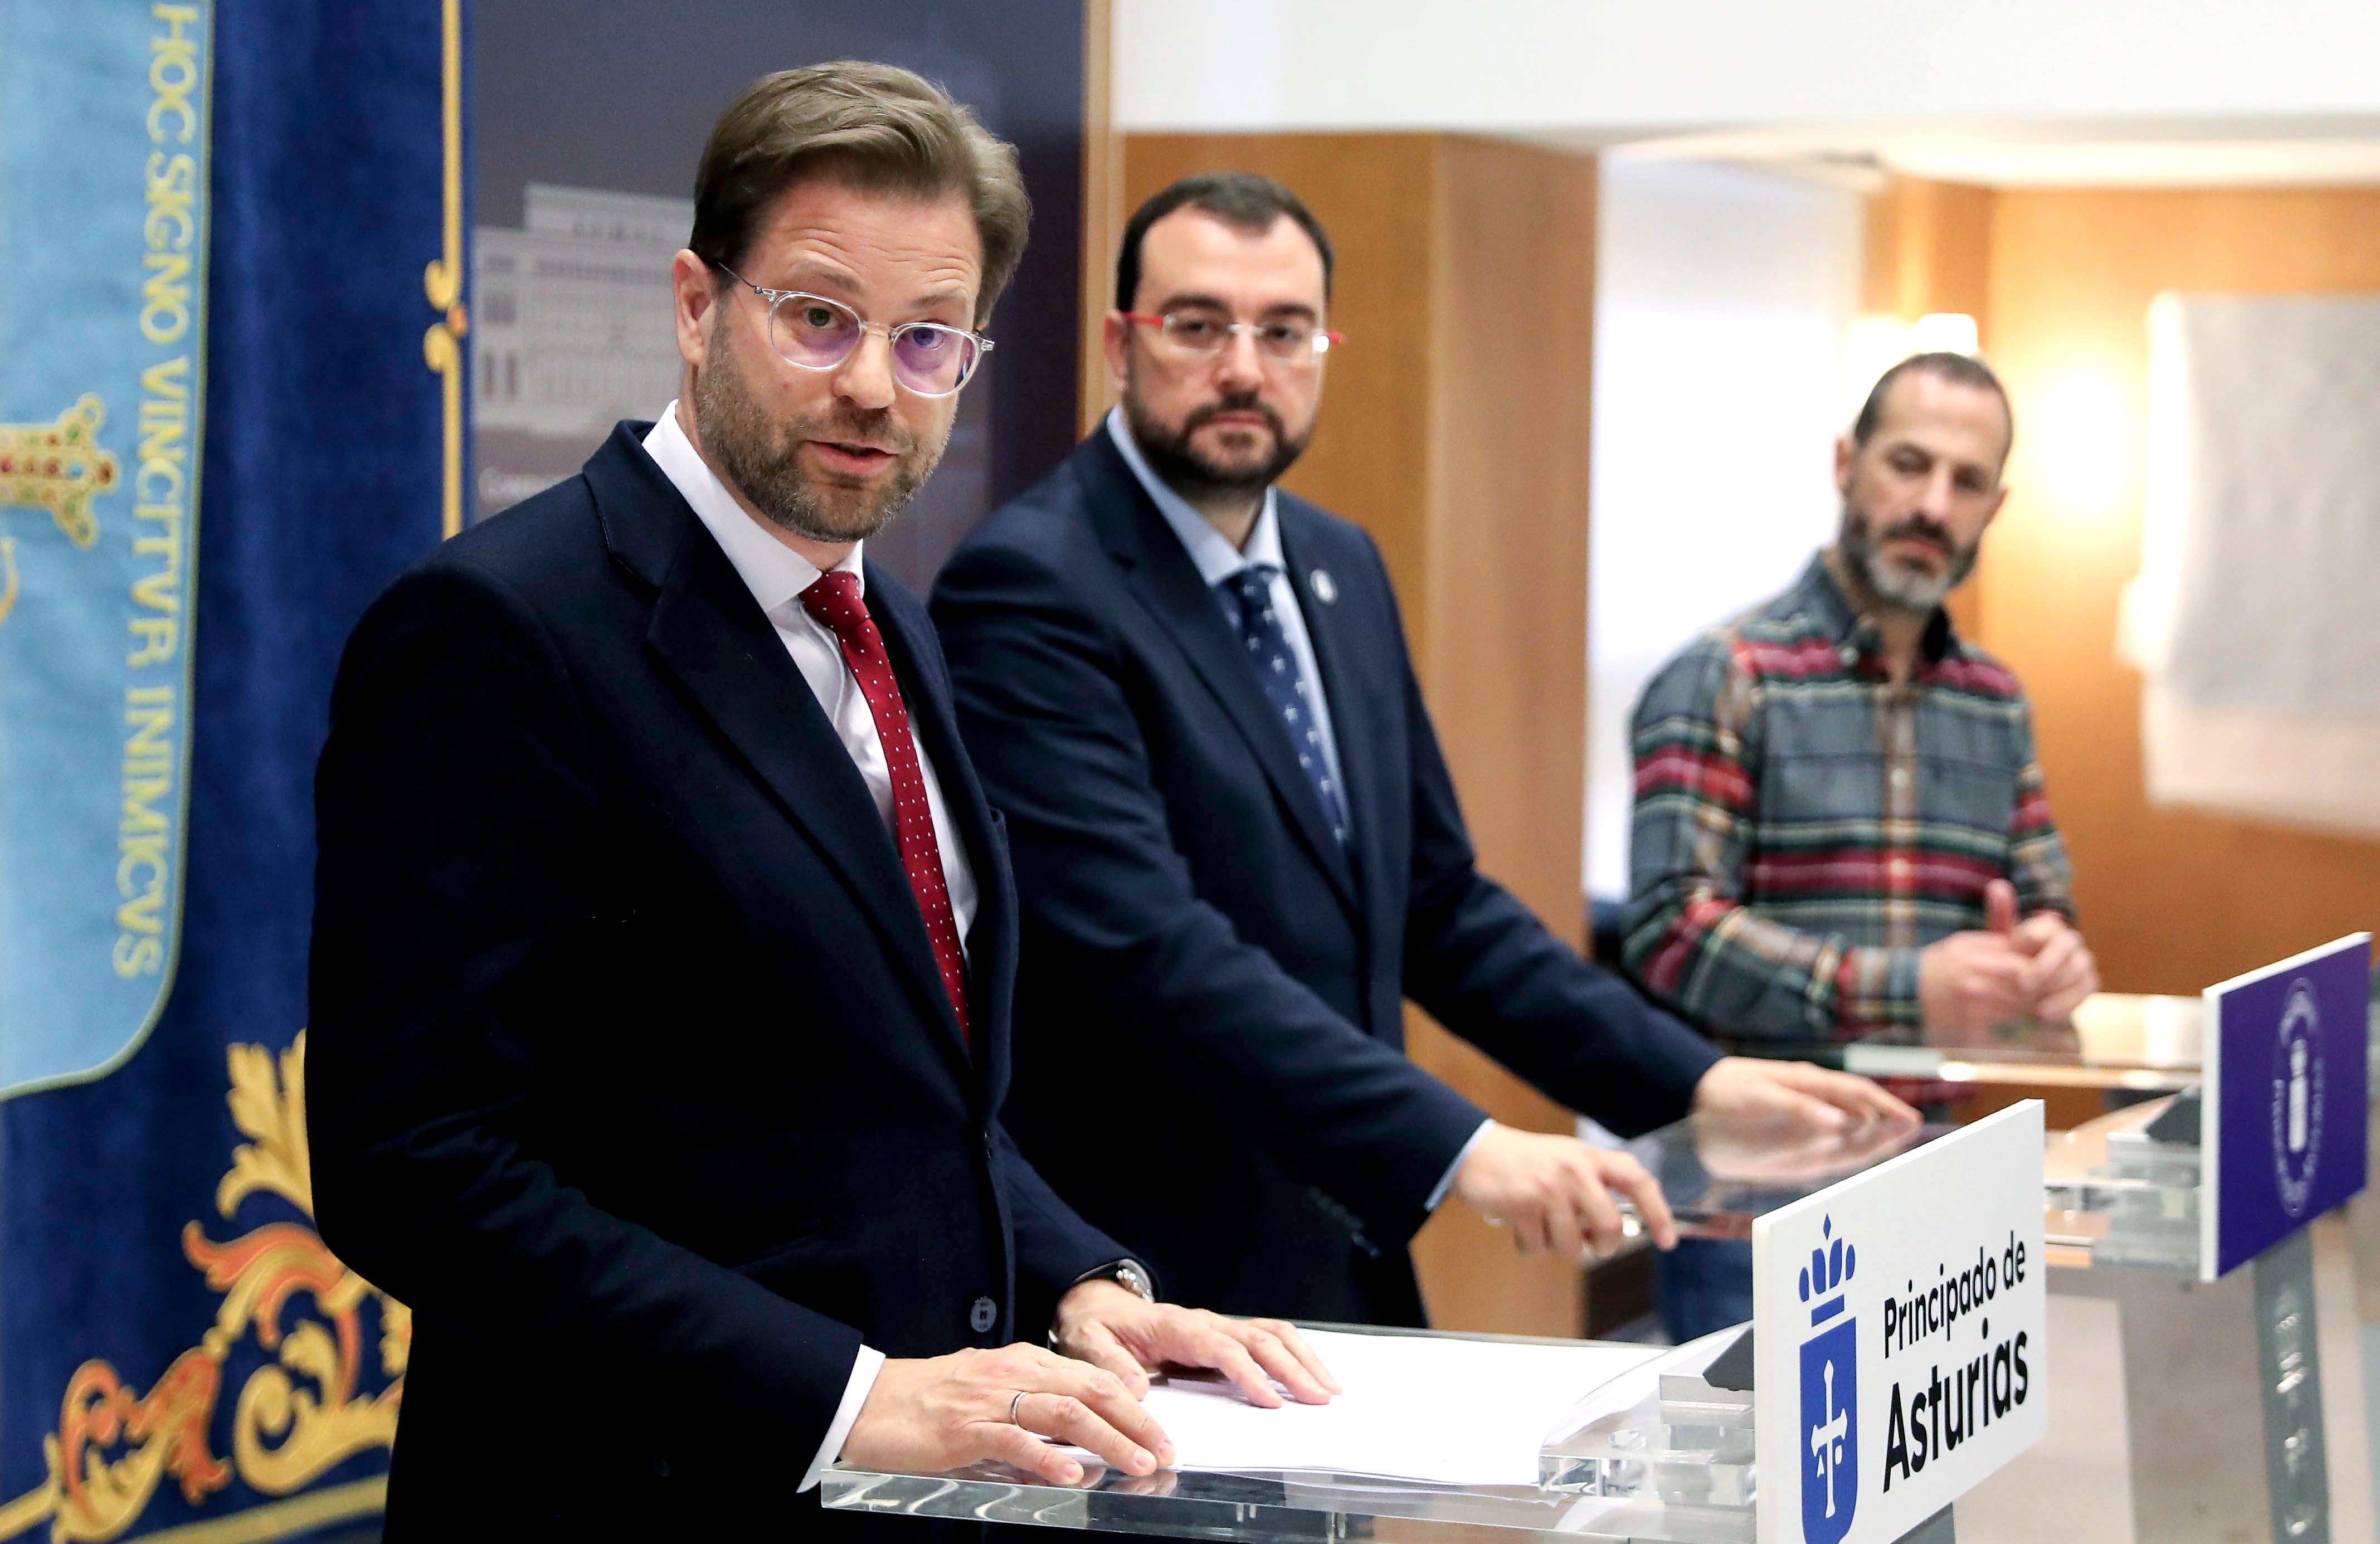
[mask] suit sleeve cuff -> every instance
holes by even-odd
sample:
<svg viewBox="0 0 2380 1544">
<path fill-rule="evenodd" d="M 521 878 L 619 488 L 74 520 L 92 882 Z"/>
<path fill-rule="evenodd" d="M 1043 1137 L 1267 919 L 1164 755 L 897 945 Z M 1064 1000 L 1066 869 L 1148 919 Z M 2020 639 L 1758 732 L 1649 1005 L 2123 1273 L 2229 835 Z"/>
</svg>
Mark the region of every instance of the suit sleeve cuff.
<svg viewBox="0 0 2380 1544">
<path fill-rule="evenodd" d="M 862 1344 L 858 1351 L 842 1399 L 830 1428 L 801 1480 L 797 1491 L 808 1491 L 819 1483 L 824 1468 L 836 1460 L 887 1358 L 874 1348 Z"/>
<path fill-rule="evenodd" d="M 1496 1124 L 1491 1118 L 1482 1121 L 1450 1163 L 1427 1199 L 1426 1210 L 1433 1214 L 1442 1203 L 1451 1190 L 1461 1168 L 1478 1143 Z"/>
</svg>

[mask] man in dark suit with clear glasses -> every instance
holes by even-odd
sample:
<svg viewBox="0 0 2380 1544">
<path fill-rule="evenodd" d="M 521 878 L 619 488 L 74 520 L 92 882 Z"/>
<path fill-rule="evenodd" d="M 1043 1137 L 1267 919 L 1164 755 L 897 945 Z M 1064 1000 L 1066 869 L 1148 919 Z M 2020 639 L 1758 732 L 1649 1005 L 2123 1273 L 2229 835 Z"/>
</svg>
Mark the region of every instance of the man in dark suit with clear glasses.
<svg viewBox="0 0 2380 1544">
<path fill-rule="evenodd" d="M 728 107 L 701 162 L 694 236 L 673 271 L 683 391 L 654 423 L 623 423 L 577 477 L 441 547 L 373 604 L 346 651 L 317 786 L 320 857 L 312 961 L 311 1156 L 322 1233 L 346 1261 L 413 1308 L 415 1331 L 387 1514 L 391 1538 L 889 1536 L 899 1523 L 819 1510 L 809 1489 L 835 1459 L 927 1472 L 1001 1458 L 1062 1484 L 1085 1477 L 1071 1442 L 1136 1476 L 1173 1457 L 1137 1397 L 1163 1363 L 1221 1368 L 1259 1404 L 1330 1397 L 1330 1377 L 1286 1323 L 1232 1320 L 1154 1301 L 1146 1268 L 1057 1198 L 1003 1130 L 1016 922 L 1003 837 L 960 744 L 943 662 L 923 607 L 862 551 L 934 468 L 1026 224 L 1013 152 L 925 80 L 881 66 L 843 64 L 767 77 Z"/>
</svg>

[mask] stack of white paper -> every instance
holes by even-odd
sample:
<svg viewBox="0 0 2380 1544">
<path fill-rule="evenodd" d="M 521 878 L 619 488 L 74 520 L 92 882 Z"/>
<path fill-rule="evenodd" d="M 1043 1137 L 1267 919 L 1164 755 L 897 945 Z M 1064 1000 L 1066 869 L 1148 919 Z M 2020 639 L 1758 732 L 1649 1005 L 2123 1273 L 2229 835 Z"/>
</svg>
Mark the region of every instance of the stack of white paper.
<svg viewBox="0 0 2380 1544">
<path fill-rule="evenodd" d="M 1657 1348 L 1531 1344 L 1314 1331 L 1305 1337 L 1346 1391 L 1326 1405 L 1259 1409 L 1227 1381 L 1184 1378 L 1159 1380 L 1146 1404 L 1176 1444 L 1178 1468 L 1257 1472 L 1315 1470 L 1461 1485 L 1535 1485 L 1540 1449 L 1557 1421 L 1597 1385 L 1660 1354 Z"/>
</svg>

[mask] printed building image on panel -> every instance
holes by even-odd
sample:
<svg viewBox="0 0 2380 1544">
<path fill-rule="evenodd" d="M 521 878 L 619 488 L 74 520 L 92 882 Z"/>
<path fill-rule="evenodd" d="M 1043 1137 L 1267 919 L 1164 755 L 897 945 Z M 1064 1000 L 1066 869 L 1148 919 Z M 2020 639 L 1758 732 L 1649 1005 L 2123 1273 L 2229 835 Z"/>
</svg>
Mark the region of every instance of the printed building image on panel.
<svg viewBox="0 0 2380 1544">
<path fill-rule="evenodd" d="M 692 201 L 531 183 L 527 188 L 522 228 L 477 226 L 472 264 L 474 310 L 472 336 L 477 518 L 484 518 L 574 473 L 618 419 L 652 418 L 677 393 L 681 365 L 671 316 L 670 265 L 691 232 Z"/>
</svg>

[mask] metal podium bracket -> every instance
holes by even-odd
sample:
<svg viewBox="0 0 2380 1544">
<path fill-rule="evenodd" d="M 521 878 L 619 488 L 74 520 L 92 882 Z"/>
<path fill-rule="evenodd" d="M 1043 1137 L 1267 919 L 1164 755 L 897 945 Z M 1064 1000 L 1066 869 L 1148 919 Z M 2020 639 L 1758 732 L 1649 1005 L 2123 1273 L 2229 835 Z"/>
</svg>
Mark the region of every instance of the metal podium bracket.
<svg viewBox="0 0 2380 1544">
<path fill-rule="evenodd" d="M 2266 1476 L 2270 1497 L 2272 1538 L 2278 1544 L 2329 1544 L 2329 1504 L 2319 1359 L 2316 1344 L 2313 1242 L 2309 1230 L 2301 1228 L 2261 1255 L 2252 1264 Z"/>
</svg>

